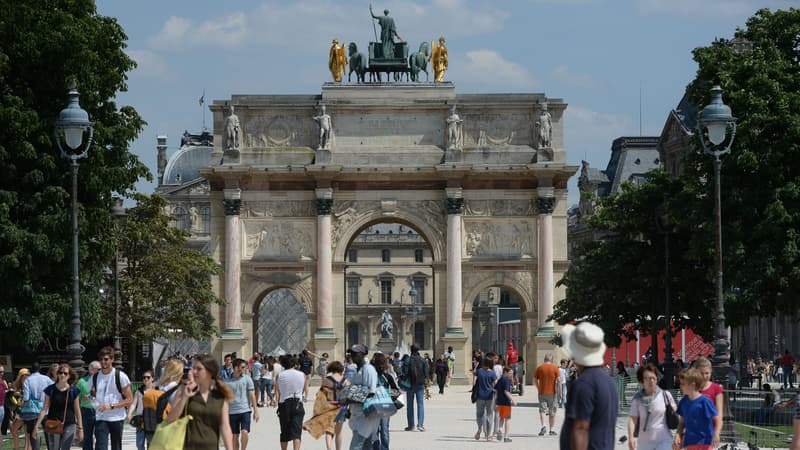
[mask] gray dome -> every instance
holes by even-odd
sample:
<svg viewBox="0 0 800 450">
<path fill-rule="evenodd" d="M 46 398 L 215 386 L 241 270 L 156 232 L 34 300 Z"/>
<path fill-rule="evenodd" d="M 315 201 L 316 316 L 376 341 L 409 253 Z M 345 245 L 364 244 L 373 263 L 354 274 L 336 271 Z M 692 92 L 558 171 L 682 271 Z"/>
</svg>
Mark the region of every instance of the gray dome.
<svg viewBox="0 0 800 450">
<path fill-rule="evenodd" d="M 163 185 L 182 185 L 201 177 L 199 169 L 209 166 L 213 146 L 184 145 L 174 154 L 169 159 L 164 172 Z"/>
</svg>

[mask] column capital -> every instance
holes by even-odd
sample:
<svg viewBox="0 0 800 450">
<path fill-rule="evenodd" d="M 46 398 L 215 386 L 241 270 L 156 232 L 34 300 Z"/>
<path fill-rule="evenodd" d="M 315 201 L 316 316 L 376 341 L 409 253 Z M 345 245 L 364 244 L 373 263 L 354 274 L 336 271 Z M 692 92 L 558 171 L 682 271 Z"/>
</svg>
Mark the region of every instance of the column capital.
<svg viewBox="0 0 800 450">
<path fill-rule="evenodd" d="M 316 198 L 315 203 L 317 210 L 317 214 L 323 216 L 330 215 L 333 205 L 334 200 L 331 198 Z"/>
<path fill-rule="evenodd" d="M 446 208 L 448 214 L 459 214 L 457 215 L 463 214 L 464 207 L 465 201 L 463 198 L 457 198 L 447 197 L 445 203 Z"/>
<path fill-rule="evenodd" d="M 223 199 L 223 204 L 226 216 L 232 216 L 232 215 L 236 216 L 240 215 L 241 200 L 237 198 L 238 199 Z"/>
<path fill-rule="evenodd" d="M 541 197 L 537 197 L 536 201 L 537 209 L 538 214 L 552 214 L 554 211 L 556 199 L 554 196 L 543 196 Z"/>
</svg>

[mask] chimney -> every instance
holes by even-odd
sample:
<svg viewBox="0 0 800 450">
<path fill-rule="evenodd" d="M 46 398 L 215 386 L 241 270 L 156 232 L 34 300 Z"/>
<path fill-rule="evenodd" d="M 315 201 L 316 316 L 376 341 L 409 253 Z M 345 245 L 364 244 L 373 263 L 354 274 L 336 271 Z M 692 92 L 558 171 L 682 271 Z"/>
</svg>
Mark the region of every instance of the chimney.
<svg viewBox="0 0 800 450">
<path fill-rule="evenodd" d="M 157 162 L 158 184 L 160 187 L 163 183 L 164 172 L 167 164 L 166 150 L 167 150 L 167 135 L 157 135 Z"/>
</svg>

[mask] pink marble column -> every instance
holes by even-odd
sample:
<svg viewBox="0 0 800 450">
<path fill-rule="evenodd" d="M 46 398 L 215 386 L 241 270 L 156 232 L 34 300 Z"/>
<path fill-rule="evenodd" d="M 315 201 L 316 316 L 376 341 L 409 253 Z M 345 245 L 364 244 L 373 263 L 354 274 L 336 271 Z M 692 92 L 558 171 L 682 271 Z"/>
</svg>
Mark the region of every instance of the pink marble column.
<svg viewBox="0 0 800 450">
<path fill-rule="evenodd" d="M 460 195 L 460 188 L 455 197 L 453 192 L 449 192 L 446 200 L 447 218 L 447 259 L 446 263 L 447 277 L 446 281 L 447 293 L 447 334 L 463 334 L 462 317 L 462 272 L 461 268 L 462 236 L 462 215 L 464 207 L 464 200 Z"/>
<path fill-rule="evenodd" d="M 225 214 L 225 232 L 224 291 L 226 303 L 225 314 L 225 325 L 223 334 L 241 334 L 241 299 L 240 286 L 241 264 L 241 231 L 239 219 L 241 200 L 241 189 L 225 189 L 223 203 Z"/>
<path fill-rule="evenodd" d="M 333 198 L 321 198 L 317 197 L 316 202 L 318 216 L 317 217 L 317 327 L 316 336 L 325 335 L 334 335 L 333 322 L 332 279 L 332 248 L 331 237 L 332 233 L 331 216 L 331 211 L 333 204 Z"/>
<path fill-rule="evenodd" d="M 552 321 L 547 321 L 547 317 L 553 313 L 554 299 L 552 224 L 552 215 L 555 205 L 555 196 L 541 196 L 537 198 L 538 222 L 538 251 L 537 255 L 538 267 L 538 301 L 539 311 L 538 320 L 539 324 L 537 335 L 550 335 L 556 333 Z"/>
</svg>

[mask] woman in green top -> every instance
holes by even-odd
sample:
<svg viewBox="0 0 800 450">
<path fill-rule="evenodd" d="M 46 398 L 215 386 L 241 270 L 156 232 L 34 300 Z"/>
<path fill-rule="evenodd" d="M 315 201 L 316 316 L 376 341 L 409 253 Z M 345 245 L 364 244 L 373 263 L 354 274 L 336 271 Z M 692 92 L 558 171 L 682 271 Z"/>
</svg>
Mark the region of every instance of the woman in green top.
<svg viewBox="0 0 800 450">
<path fill-rule="evenodd" d="M 184 386 L 178 389 L 167 420 L 172 423 L 183 415 L 184 411 L 193 418 L 188 424 L 184 448 L 188 450 L 218 450 L 220 437 L 226 450 L 233 450 L 232 437 L 228 415 L 229 405 L 232 395 L 231 389 L 218 379 L 219 365 L 211 355 L 200 355 L 193 358 L 191 370 L 188 374 L 188 379 L 184 380 Z"/>
</svg>

